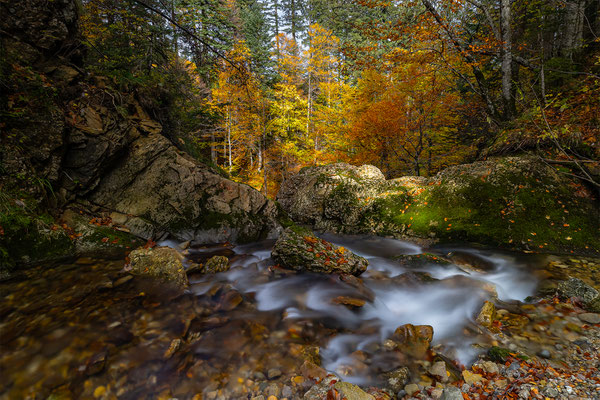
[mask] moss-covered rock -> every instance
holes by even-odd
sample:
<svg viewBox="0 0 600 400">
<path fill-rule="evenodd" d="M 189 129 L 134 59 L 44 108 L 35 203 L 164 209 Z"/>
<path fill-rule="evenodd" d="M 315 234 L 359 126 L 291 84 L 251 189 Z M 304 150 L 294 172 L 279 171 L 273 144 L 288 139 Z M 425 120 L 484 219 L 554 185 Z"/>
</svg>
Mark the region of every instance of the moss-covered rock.
<svg viewBox="0 0 600 400">
<path fill-rule="evenodd" d="M 132 251 L 129 256 L 130 261 L 129 266 L 133 274 L 143 275 L 162 280 L 162 281 L 173 283 L 180 288 L 185 288 L 188 284 L 188 280 L 182 262 L 182 256 L 174 249 L 167 247 L 159 247 L 157 248 L 150 248 L 146 249 L 142 248 Z"/>
<path fill-rule="evenodd" d="M 600 208 L 596 199 L 575 194 L 578 184 L 536 158 L 523 156 L 502 158 L 451 167 L 430 178 L 406 177 L 390 180 L 378 179 L 362 179 L 356 172 L 356 167 L 340 164 L 308 168 L 284 183 L 278 197 L 284 209 L 298 221 L 327 231 L 351 233 L 370 233 L 406 238 L 432 239 L 438 241 L 467 241 L 506 247 L 542 251 L 600 252 Z"/>
<path fill-rule="evenodd" d="M 228 257 L 223 256 L 213 256 L 206 262 L 202 271 L 203 273 L 212 274 L 216 273 L 225 272 L 229 270 L 230 266 Z"/>
<path fill-rule="evenodd" d="M 125 255 L 125 253 L 142 245 L 143 241 L 139 238 L 131 234 L 127 229 L 116 224 L 108 217 L 95 217 L 69 209 L 64 212 L 61 217 L 61 221 L 72 231 L 75 244 L 75 253 L 79 256 L 87 256 L 91 255 L 108 257 Z"/>
<path fill-rule="evenodd" d="M 366 270 L 368 264 L 367 260 L 354 254 L 345 248 L 337 246 L 315 236 L 311 230 L 295 226 L 286 229 L 276 243 L 273 249 L 272 256 L 275 261 L 288 268 L 296 270 L 302 270 L 320 273 L 339 273 L 355 275 L 359 275 Z"/>
</svg>

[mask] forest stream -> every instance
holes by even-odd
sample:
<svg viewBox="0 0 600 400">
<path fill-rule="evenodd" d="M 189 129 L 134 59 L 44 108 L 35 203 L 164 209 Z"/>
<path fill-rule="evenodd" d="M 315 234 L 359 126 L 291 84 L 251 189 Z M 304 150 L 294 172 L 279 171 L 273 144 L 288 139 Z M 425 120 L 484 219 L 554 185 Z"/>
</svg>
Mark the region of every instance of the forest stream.
<svg viewBox="0 0 600 400">
<path fill-rule="evenodd" d="M 370 260 L 368 270 L 359 278 L 341 280 L 339 276 L 292 272 L 276 267 L 270 257 L 273 240 L 244 245 L 196 246 L 184 251 L 186 265 L 200 263 L 217 254 L 230 257 L 231 270 L 213 275 L 189 274 L 190 286 L 184 293 L 151 279 L 128 274 L 125 260 L 77 259 L 73 264 L 35 267 L 0 285 L 2 296 L 0 306 L 2 342 L 0 398 L 86 398 L 251 398 L 262 394 L 285 398 L 300 398 L 314 384 L 306 377 L 320 374 L 321 368 L 360 386 L 381 386 L 385 372 L 404 364 L 413 375 L 424 363 L 391 350 L 390 336 L 402 324 L 433 326 L 432 350 L 450 366 L 470 365 L 495 342 L 488 331 L 480 329 L 475 320 L 485 300 L 493 299 L 509 309 L 535 307 L 519 302 L 535 293 L 545 257 L 460 246 L 424 249 L 412 243 L 379 237 L 323 235 L 326 239 Z M 463 265 L 436 262 L 437 256 L 452 253 L 467 257 L 479 268 L 466 269 Z M 504 323 L 523 331 L 528 318 L 511 314 L 514 323 Z M 539 353 L 542 340 L 534 340 L 528 350 L 532 354 Z M 176 243 L 162 243 L 176 248 Z"/>
</svg>

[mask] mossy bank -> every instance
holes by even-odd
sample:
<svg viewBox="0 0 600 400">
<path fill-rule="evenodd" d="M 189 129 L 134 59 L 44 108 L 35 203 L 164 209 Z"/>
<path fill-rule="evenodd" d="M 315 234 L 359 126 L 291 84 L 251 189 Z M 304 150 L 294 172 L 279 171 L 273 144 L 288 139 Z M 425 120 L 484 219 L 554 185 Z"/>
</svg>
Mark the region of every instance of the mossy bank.
<svg viewBox="0 0 600 400">
<path fill-rule="evenodd" d="M 524 250 L 595 253 L 600 252 L 600 219 L 598 199 L 586 187 L 532 156 L 500 158 L 451 167 L 430 178 L 409 177 L 387 180 L 371 166 L 358 168 L 347 164 L 334 164 L 329 166 L 307 168 L 284 184 L 278 198 L 286 211 L 299 222 L 327 231 L 350 233 L 368 233 L 405 238 L 417 238 L 432 241 L 458 242 L 464 241 Z"/>
</svg>

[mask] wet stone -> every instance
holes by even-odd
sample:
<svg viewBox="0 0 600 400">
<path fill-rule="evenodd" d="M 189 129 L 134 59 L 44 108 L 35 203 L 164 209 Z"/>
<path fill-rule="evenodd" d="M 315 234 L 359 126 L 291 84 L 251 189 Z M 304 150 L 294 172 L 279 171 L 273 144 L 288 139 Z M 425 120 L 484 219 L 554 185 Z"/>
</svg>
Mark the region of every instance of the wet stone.
<svg viewBox="0 0 600 400">
<path fill-rule="evenodd" d="M 546 359 L 550 359 L 551 358 L 551 354 L 549 350 L 545 349 L 544 349 L 539 352 L 538 353 L 539 356 Z"/>
<path fill-rule="evenodd" d="M 406 367 L 402 367 L 387 373 L 383 374 L 383 378 L 385 379 L 386 386 L 394 392 L 397 392 L 403 389 L 408 382 L 410 378 L 410 370 Z"/>
<path fill-rule="evenodd" d="M 332 303 L 337 304 L 343 305 L 351 309 L 359 308 L 365 305 L 366 301 L 363 299 L 346 296 L 338 296 L 332 300 Z"/>
<path fill-rule="evenodd" d="M 600 314 L 596 313 L 583 313 L 578 315 L 578 318 L 582 321 L 591 324 L 600 324 Z"/>
<path fill-rule="evenodd" d="M 342 397 L 348 400 L 375 400 L 375 397 L 365 392 L 359 387 L 353 384 L 345 382 L 336 382 L 333 387 L 339 392 Z"/>
<path fill-rule="evenodd" d="M 280 377 L 282 374 L 281 370 L 274 368 L 273 369 L 269 369 L 267 372 L 267 378 L 271 380 Z"/>
<path fill-rule="evenodd" d="M 131 275 L 127 275 L 118 279 L 113 283 L 113 287 L 118 287 L 130 281 L 134 277 Z"/>
<path fill-rule="evenodd" d="M 210 274 L 225 272 L 229 270 L 230 266 L 228 257 L 223 256 L 214 256 L 209 259 L 206 262 L 203 269 L 203 273 Z"/>
<path fill-rule="evenodd" d="M 411 396 L 420 390 L 419 386 L 416 384 L 412 383 L 407 385 L 404 387 L 404 390 L 408 396 Z"/>
<path fill-rule="evenodd" d="M 448 379 L 448 373 L 446 367 L 446 363 L 443 361 L 438 361 L 433 364 L 429 370 L 429 373 L 433 376 L 437 378 L 442 382 L 446 382 Z"/>
</svg>

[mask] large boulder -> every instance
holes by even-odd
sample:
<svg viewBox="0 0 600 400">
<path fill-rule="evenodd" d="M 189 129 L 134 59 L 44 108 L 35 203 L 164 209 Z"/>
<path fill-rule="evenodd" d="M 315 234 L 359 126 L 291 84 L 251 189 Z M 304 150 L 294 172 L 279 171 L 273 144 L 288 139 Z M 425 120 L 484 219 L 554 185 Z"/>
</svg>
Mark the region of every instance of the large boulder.
<svg viewBox="0 0 600 400">
<path fill-rule="evenodd" d="M 285 267 L 296 270 L 301 270 L 322 273 L 338 273 L 355 275 L 359 275 L 367 269 L 368 261 L 362 257 L 356 255 L 344 248 L 335 245 L 317 237 L 309 230 L 295 226 L 286 229 L 276 243 L 272 251 L 272 258 L 278 263 Z"/>
<path fill-rule="evenodd" d="M 330 165 L 317 167 L 307 167 L 283 183 L 277 197 L 278 201 L 294 221 L 311 225 L 318 229 L 333 231 L 342 231 L 344 225 L 353 226 L 357 224 L 361 215 L 363 202 L 369 196 L 376 196 L 380 191 L 380 186 L 385 184 L 385 178 L 381 171 L 374 166 L 366 165 L 358 167 L 343 163 L 338 163 Z"/>
<path fill-rule="evenodd" d="M 165 232 L 181 240 L 194 240 L 205 243 L 230 241 L 245 242 L 278 236 L 280 227 L 277 219 L 279 212 L 275 204 L 250 186 L 234 182 L 223 177 L 179 150 L 160 134 L 151 133 L 137 137 L 128 148 L 126 153 L 115 167 L 105 173 L 95 189 L 88 197 L 94 203 L 114 211 L 110 216 L 119 223 L 128 227 L 133 233 L 146 238 L 155 237 Z"/>
<path fill-rule="evenodd" d="M 278 195 L 278 201 L 294 220 L 321 230 L 348 233 L 367 233 L 428 241 L 469 241 L 539 251 L 573 250 L 588 252 L 600 252 L 600 208 L 593 195 L 581 186 L 534 156 L 500 158 L 447 168 L 433 177 L 405 177 L 387 180 L 371 166 L 358 167 L 342 164 L 305 168 L 283 184 Z"/>
</svg>

